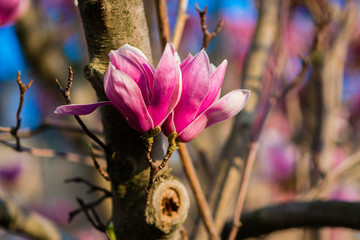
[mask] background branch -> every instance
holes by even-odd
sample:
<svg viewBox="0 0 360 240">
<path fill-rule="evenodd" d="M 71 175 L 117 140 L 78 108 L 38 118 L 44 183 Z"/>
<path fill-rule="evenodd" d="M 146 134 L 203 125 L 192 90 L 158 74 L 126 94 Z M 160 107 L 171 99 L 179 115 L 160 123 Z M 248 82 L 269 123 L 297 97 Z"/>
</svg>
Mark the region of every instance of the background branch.
<svg viewBox="0 0 360 240">
<path fill-rule="evenodd" d="M 172 42 L 174 45 L 174 49 L 178 49 L 180 44 L 183 33 L 184 27 L 187 19 L 188 19 L 189 16 L 190 15 L 186 14 L 188 4 L 188 0 L 180 0 L 178 4 L 178 10 L 176 23 L 173 35 Z"/>
<path fill-rule="evenodd" d="M 81 127 L 74 125 L 74 124 L 63 121 L 52 119 L 45 119 L 38 127 L 31 129 L 19 129 L 17 133 L 18 137 L 21 138 L 27 138 L 31 137 L 48 130 L 52 129 L 76 133 L 84 134 L 84 132 Z M 11 140 L 12 136 L 10 132 L 12 128 L 8 127 L 0 127 L 0 140 L 7 141 Z M 90 128 L 89 129 L 90 131 L 97 135 L 101 135 L 102 134 L 98 129 Z"/>
<path fill-rule="evenodd" d="M 212 207 L 216 225 L 218 230 L 221 230 L 229 213 L 233 212 L 234 206 L 232 201 L 234 193 L 238 191 L 245 162 L 248 155 L 251 142 L 252 129 L 259 100 L 263 77 L 266 65 L 275 37 L 278 26 L 278 18 L 281 0 L 260 0 L 258 20 L 252 42 L 251 48 L 246 60 L 242 81 L 242 87 L 251 91 L 251 96 L 247 105 L 235 118 L 234 124 L 229 137 L 223 149 L 220 161 L 221 164 L 219 174 L 214 182 L 215 184 L 210 196 L 210 206 Z M 204 239 L 205 229 L 197 230 L 196 239 Z"/>
<path fill-rule="evenodd" d="M 54 157 L 60 157 L 65 159 L 68 161 L 78 163 L 82 163 L 87 165 L 93 167 L 93 160 L 89 157 L 88 157 L 74 153 L 65 152 L 61 152 L 50 149 L 33 148 L 22 146 L 20 152 L 26 152 L 32 155 L 32 156 L 39 157 L 49 158 Z M 2 144 L 8 147 L 10 147 L 16 150 L 16 145 L 0 139 L 0 144 Z"/>
<path fill-rule="evenodd" d="M 16 141 L 16 150 L 19 151 L 21 150 L 20 141 L 20 139 L 18 135 L 17 134 L 20 127 L 21 121 L 21 115 L 20 117 L 21 111 L 23 106 L 25 93 L 30 86 L 31 86 L 33 81 L 32 80 L 26 85 L 22 83 L 21 79 L 21 75 L 20 70 L 17 75 L 17 79 L 16 80 L 18 84 L 19 88 L 20 96 L 19 104 L 16 115 L 16 125 L 15 127 L 11 129 L 10 133 L 15 137 Z"/>
<path fill-rule="evenodd" d="M 337 201 L 316 201 L 314 202 L 299 202 L 282 204 L 266 207 L 250 212 L 244 213 L 241 219 L 242 225 L 238 232 L 236 239 L 243 239 L 249 237 L 257 237 L 277 231 L 292 228 L 310 228 L 333 227 L 342 227 L 356 229 L 360 229 L 360 217 L 358 213 L 360 210 L 360 203 L 353 203 Z M 229 232 L 231 225 L 229 222 L 225 227 L 222 237 L 225 237 Z"/>
<path fill-rule="evenodd" d="M 171 36 L 169 23 L 167 11 L 166 0 L 156 0 L 156 10 L 158 26 L 159 35 L 161 43 L 162 47 L 163 46 L 162 50 L 167 45 L 165 44 L 171 42 Z"/>
<path fill-rule="evenodd" d="M 42 216 L 34 212 L 30 212 L 20 207 L 14 202 L 8 199 L 0 199 L 0 225 L 8 231 L 28 237 L 33 239 L 44 240 L 60 240 L 64 239 L 69 240 L 76 239 L 71 236 L 65 233 L 58 229 L 56 225 L 49 220 Z"/>
<path fill-rule="evenodd" d="M 208 204 L 205 196 L 203 192 L 198 178 L 187 148 L 185 147 L 185 143 L 179 143 L 179 151 L 182 164 L 185 172 L 188 179 L 194 195 L 200 214 L 202 218 L 207 231 L 209 234 L 209 238 L 213 240 L 219 240 L 220 238 L 213 219 L 211 210 Z"/>
<path fill-rule="evenodd" d="M 214 32 L 210 32 L 207 27 L 206 22 L 207 5 L 204 9 L 205 10 L 200 10 L 196 2 L 195 6 L 198 13 L 200 17 L 201 26 L 203 33 L 203 43 L 201 48 L 204 49 L 206 49 L 211 41 L 221 30 L 224 23 L 223 19 L 222 21 L 221 19 L 217 27 Z"/>
</svg>

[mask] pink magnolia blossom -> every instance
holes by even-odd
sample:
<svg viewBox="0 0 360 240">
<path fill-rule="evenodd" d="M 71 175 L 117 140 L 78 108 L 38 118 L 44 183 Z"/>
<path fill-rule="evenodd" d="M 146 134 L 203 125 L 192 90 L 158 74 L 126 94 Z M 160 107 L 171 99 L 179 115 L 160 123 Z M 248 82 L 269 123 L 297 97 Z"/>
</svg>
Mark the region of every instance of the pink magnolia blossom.
<svg viewBox="0 0 360 240">
<path fill-rule="evenodd" d="M 29 5 L 30 0 L 0 0 L 0 26 L 13 22 L 25 12 Z"/>
<path fill-rule="evenodd" d="M 117 50 L 109 52 L 110 62 L 104 78 L 104 86 L 105 92 L 110 101 L 105 101 L 92 104 L 82 105 L 66 105 L 58 107 L 54 112 L 58 114 L 75 115 L 83 115 L 91 113 L 99 106 L 111 104 L 122 114 L 130 126 L 139 132 L 146 132 L 159 126 L 161 126 L 169 114 L 174 108 L 179 100 L 181 93 L 181 71 L 175 59 L 173 46 L 168 43 L 166 47 L 156 70 L 149 62 L 146 57 L 140 50 L 126 44 Z"/>
<path fill-rule="evenodd" d="M 178 141 L 187 142 L 193 139 L 202 131 L 206 128 L 214 124 L 232 117 L 238 113 L 246 104 L 250 95 L 250 91 L 238 89 L 230 92 L 220 99 L 221 86 L 223 81 L 227 64 L 225 59 L 217 68 L 210 64 L 206 51 L 202 50 L 194 57 L 190 54 L 180 65 L 183 83 L 181 96 L 179 102 L 164 124 L 163 129 L 164 133 L 168 136 L 175 131 L 178 135 Z"/>
</svg>

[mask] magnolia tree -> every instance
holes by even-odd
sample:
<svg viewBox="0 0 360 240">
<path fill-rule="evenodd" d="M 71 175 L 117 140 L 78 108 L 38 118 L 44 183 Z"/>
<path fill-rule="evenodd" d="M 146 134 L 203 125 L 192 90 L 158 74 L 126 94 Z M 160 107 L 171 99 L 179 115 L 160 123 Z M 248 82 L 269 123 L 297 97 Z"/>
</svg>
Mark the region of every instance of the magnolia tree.
<svg viewBox="0 0 360 240">
<path fill-rule="evenodd" d="M 91 143 L 87 145 L 88 157 L 83 156 L 105 183 L 99 187 L 96 177 L 92 179 L 75 176 L 65 182 L 86 184 L 91 192 L 98 192 L 103 195 L 92 203 L 76 197 L 79 208 L 69 212 L 70 222 L 82 213 L 91 226 L 103 234 L 92 239 L 238 239 L 261 236 L 277 231 L 292 228 L 305 228 L 309 230 L 287 232 L 291 238 L 318 239 L 331 238 L 334 233 L 318 230 L 324 227 L 341 227 L 360 230 L 359 203 L 340 201 L 350 199 L 340 193 L 345 185 L 339 179 L 346 173 L 353 177 L 358 160 L 358 135 L 349 129 L 357 129 L 357 103 L 353 102 L 357 95 L 339 91 L 346 82 L 345 77 L 357 75 L 356 57 L 347 54 L 357 49 L 357 4 L 350 2 L 342 7 L 331 1 L 294 1 L 266 0 L 256 2 L 256 21 L 238 22 L 225 14 L 213 32 L 207 28 L 207 7 L 189 6 L 187 1 L 178 0 L 176 17 L 170 14 L 175 6 L 167 6 L 166 0 L 158 0 L 152 3 L 135 0 L 80 0 L 73 3 L 53 2 L 79 11 L 87 45 L 88 61 L 83 68 L 85 77 L 95 91 L 98 102 L 89 104 L 79 101 L 71 102 L 70 91 L 76 79 L 70 66 L 67 83 L 63 84 L 56 80 L 57 88 L 66 104 L 53 109 L 57 115 L 73 115 L 79 126 L 62 122 L 46 122 L 36 129 L 25 130 L 21 128 L 21 111 L 33 81 L 24 84 L 19 72 L 17 78 L 20 96 L 14 127 L 0 127 L 0 141 L 4 147 L 39 157 L 47 157 L 51 153 L 71 160 L 71 156 L 46 149 L 36 149 L 24 146 L 22 138 L 43 133 L 50 128 L 84 134 Z M 16 31 L 30 66 L 38 77 L 55 79 L 63 64 L 49 64 L 56 58 L 58 63 L 66 63 L 57 44 L 47 47 L 54 42 L 54 37 L 46 37 L 48 29 L 39 31 L 42 19 L 37 7 L 49 12 L 47 1 L 0 0 L 0 24 L 4 27 L 16 23 Z M 6 231 L 36 239 L 91 239 L 90 235 L 82 236 L 42 215 L 37 211 L 22 207 L 4 191 L 0 204 L 0 225 Z M 217 66 L 211 64 L 206 49 L 221 30 L 227 35 L 213 55 L 229 56 L 229 78 L 238 83 L 225 94 L 221 92 L 222 85 L 227 83 L 225 75 L 228 61 L 224 60 Z M 206 128 L 235 116 L 229 136 L 220 144 L 216 136 L 192 144 Z M 188 55 L 182 61 L 177 51 L 179 46 L 189 44 L 187 37 L 192 34 L 202 40 L 201 50 L 193 55 L 187 49 L 181 51 Z M 148 10 L 148 21 L 154 21 L 152 17 L 157 16 L 159 39 L 154 39 L 152 48 L 143 4 L 156 7 Z M 102 132 L 85 124 L 80 115 L 94 115 L 99 107 L 101 117 L 95 125 L 102 123 Z M 210 162 L 201 146 L 206 144 L 223 146 L 219 156 Z M 176 174 L 177 169 L 170 168 L 172 161 L 181 161 L 184 174 Z M 99 205 L 111 205 L 110 216 L 99 214 Z M 177 20 L 172 35 L 168 17 Z M 358 200 L 356 193 L 360 189 L 356 186 L 352 190 L 353 200 Z M 74 25 L 71 21 L 63 20 L 66 30 Z M 191 30 L 195 24 L 202 29 L 202 34 Z M 248 211 L 242 212 L 246 196 L 248 201 Z M 189 18 L 188 12 L 195 10 L 197 15 Z M 160 54 L 156 65 L 151 58 Z M 352 236 L 349 230 L 337 233 Z M 205 168 L 208 177 L 201 176 Z M 250 182 L 251 175 L 258 181 Z M 209 187 L 199 182 L 210 182 Z M 51 54 L 51 60 L 43 61 Z M 212 147 L 204 147 L 209 153 Z"/>
</svg>

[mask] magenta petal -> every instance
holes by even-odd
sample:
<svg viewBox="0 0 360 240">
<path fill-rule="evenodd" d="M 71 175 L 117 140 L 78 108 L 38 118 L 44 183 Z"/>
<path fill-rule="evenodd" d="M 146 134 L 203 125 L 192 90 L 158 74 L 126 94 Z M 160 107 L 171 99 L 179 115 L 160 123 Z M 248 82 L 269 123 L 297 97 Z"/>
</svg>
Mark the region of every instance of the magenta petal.
<svg viewBox="0 0 360 240">
<path fill-rule="evenodd" d="M 106 74 L 104 81 L 106 80 L 108 83 L 105 90 L 107 96 L 110 100 L 113 105 L 120 111 L 127 121 L 131 127 L 140 132 L 146 132 L 154 128 L 154 125 L 152 119 L 147 110 L 141 91 L 139 87 L 127 74 L 115 69 L 114 67 L 110 65 Z"/>
<path fill-rule="evenodd" d="M 182 89 L 182 78 L 181 71 L 182 70 L 178 69 L 178 75 L 179 73 L 178 80 L 179 81 L 177 81 L 168 106 L 168 115 L 172 112 L 178 103 L 181 97 Z M 163 121 L 168 117 L 166 115 Z M 162 124 L 161 122 L 160 125 Z"/>
<path fill-rule="evenodd" d="M 180 70 L 174 56 L 174 52 L 173 48 L 171 44 L 167 44 L 164 51 L 155 74 L 153 86 L 153 95 L 148 109 L 149 113 L 152 117 L 155 127 L 162 123 L 164 119 L 173 108 L 178 100 L 179 79 L 181 79 Z M 175 96 L 175 99 L 172 99 L 173 93 L 176 86 L 177 86 L 177 96 Z M 169 107 L 171 108 L 169 111 Z"/>
<path fill-rule="evenodd" d="M 120 55 L 118 51 L 110 51 L 109 56 L 110 60 L 109 67 L 109 69 L 111 65 L 116 69 L 125 73 L 134 81 L 135 81 L 141 90 L 144 99 L 147 106 L 149 105 L 149 98 L 150 100 L 149 94 L 147 90 L 147 80 L 140 66 L 128 56 L 121 54 Z M 109 82 L 104 80 L 104 83 L 105 89 L 108 83 Z"/>
<path fill-rule="evenodd" d="M 117 52 L 126 56 L 132 59 L 141 69 L 145 75 L 147 80 L 147 87 L 149 91 L 149 99 L 151 99 L 151 95 L 153 83 L 154 73 L 155 75 L 155 70 L 153 66 L 151 65 L 146 57 L 143 53 L 143 52 L 136 48 L 129 45 L 130 44 L 125 44 L 125 45 L 118 49 Z"/>
<path fill-rule="evenodd" d="M 86 115 L 91 113 L 95 110 L 100 106 L 107 105 L 111 105 L 111 102 L 107 101 L 103 101 L 101 102 L 90 104 L 78 104 L 64 105 L 57 107 L 54 113 L 64 115 Z"/>
<path fill-rule="evenodd" d="M 111 50 L 109 54 L 110 64 L 112 64 L 116 69 L 121 71 L 129 75 L 135 82 L 139 82 L 139 80 L 143 75 L 143 73 L 135 61 L 134 61 L 128 56 L 121 54 L 117 53 L 119 52 Z"/>
<path fill-rule="evenodd" d="M 250 96 L 250 91 L 246 90 L 239 90 L 234 90 L 227 94 L 222 98 L 216 102 L 207 109 L 201 114 L 178 135 L 178 139 L 183 142 L 188 142 L 194 138 L 202 131 L 206 128 L 214 124 L 225 120 L 234 116 L 243 109 L 247 102 Z"/>
<path fill-rule="evenodd" d="M 216 70 L 218 68 L 212 63 L 210 65 L 210 71 L 211 77 Z M 226 61 L 228 60 L 224 60 L 223 62 Z"/>
<path fill-rule="evenodd" d="M 210 80 L 209 91 L 206 97 L 203 101 L 196 115 L 197 116 L 199 115 L 213 103 L 219 96 L 225 73 L 227 64 L 227 60 L 224 60 L 218 67 L 211 76 Z"/>
<path fill-rule="evenodd" d="M 163 125 L 162 126 L 162 130 L 165 135 L 168 136 L 172 133 L 175 132 L 177 132 L 176 129 L 174 122 L 174 114 L 172 111 L 166 119 Z"/>
<path fill-rule="evenodd" d="M 143 52 L 137 48 L 134 47 L 128 44 L 125 44 L 117 50 L 115 51 L 117 52 L 124 55 L 129 56 L 129 54 L 130 52 L 138 58 L 145 62 L 149 62 L 147 58 Z"/>
<path fill-rule="evenodd" d="M 174 121 L 178 131 L 182 131 L 188 124 L 194 120 L 198 109 L 208 93 L 210 81 L 210 66 L 207 54 L 203 49 L 195 56 L 193 60 L 186 65 L 182 71 L 182 82 L 183 82 L 181 99 L 180 100 L 174 111 L 175 111 Z"/>
<path fill-rule="evenodd" d="M 184 59 L 180 65 L 180 69 L 183 69 L 189 62 L 193 60 L 194 57 L 189 53 L 189 55 Z"/>
<path fill-rule="evenodd" d="M 27 10 L 30 2 L 29 0 L 0 0 L 0 26 L 13 23 L 15 21 Z"/>
<path fill-rule="evenodd" d="M 149 102 L 152 97 L 153 85 L 153 81 L 155 73 L 155 70 L 153 66 L 148 62 L 143 60 L 144 59 L 139 58 L 134 54 L 131 52 L 129 52 L 129 57 L 135 61 L 138 65 L 142 71 L 146 78 L 146 83 L 145 85 L 147 89 L 147 92 L 149 100 Z"/>
</svg>

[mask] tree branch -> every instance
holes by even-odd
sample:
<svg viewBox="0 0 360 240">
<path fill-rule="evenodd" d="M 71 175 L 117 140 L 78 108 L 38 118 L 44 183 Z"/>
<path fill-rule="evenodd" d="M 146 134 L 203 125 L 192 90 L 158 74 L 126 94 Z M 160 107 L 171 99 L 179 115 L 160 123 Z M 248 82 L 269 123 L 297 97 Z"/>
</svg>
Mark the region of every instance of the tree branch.
<svg viewBox="0 0 360 240">
<path fill-rule="evenodd" d="M 93 161 L 90 157 L 86 157 L 75 153 L 63 152 L 56 151 L 52 149 L 28 148 L 30 147 L 28 147 L 22 146 L 20 152 L 24 152 L 28 153 L 33 156 L 38 157 L 42 157 L 46 158 L 57 157 L 65 158 L 68 162 L 82 163 L 89 166 L 93 166 Z M 16 150 L 16 145 L 0 139 L 0 144 L 2 144 L 15 150 Z"/>
<path fill-rule="evenodd" d="M 167 11 L 166 0 L 156 0 L 156 10 L 158 26 L 159 35 L 161 42 L 161 44 L 163 47 L 164 48 L 168 42 L 172 41 L 171 40 L 170 36 L 171 36 L 169 23 Z"/>
<path fill-rule="evenodd" d="M 358 203 L 343 202 L 339 201 L 317 201 L 313 202 L 302 202 L 288 203 L 265 207 L 251 212 L 244 213 L 242 216 L 242 225 L 238 232 L 236 239 L 242 239 L 250 237 L 257 237 L 277 231 L 292 228 L 311 228 L 334 227 L 342 227 L 360 230 L 360 215 L 358 214 L 360 210 L 360 204 Z M 223 237 L 227 235 L 229 232 L 231 225 L 229 222 L 224 228 Z"/>
<path fill-rule="evenodd" d="M 185 143 L 179 143 L 179 151 L 182 164 L 187 177 L 196 200 L 197 205 L 207 231 L 211 240 L 219 240 L 220 238 L 213 219 L 211 210 L 208 204 L 205 196 L 203 192 L 199 181 L 197 177 L 196 172 L 189 154 L 186 147 L 184 147 Z"/>
<path fill-rule="evenodd" d="M 19 129 L 17 133 L 18 137 L 21 138 L 27 138 L 31 137 L 48 130 L 51 129 L 59 130 L 64 131 L 68 131 L 74 133 L 76 133 L 85 134 L 82 128 L 75 125 L 74 124 L 63 121 L 52 119 L 45 119 L 38 127 L 31 129 Z M 11 131 L 11 127 L 0 127 L 0 140 L 7 141 L 12 139 Z M 97 135 L 102 135 L 102 133 L 97 129 L 88 129 L 92 132 Z"/>
<path fill-rule="evenodd" d="M 15 137 L 16 141 L 16 150 L 19 151 L 21 150 L 20 139 L 18 135 L 17 134 L 20 127 L 21 121 L 21 119 L 20 114 L 23 106 L 24 100 L 24 96 L 26 91 L 32 84 L 33 80 L 30 81 L 27 85 L 23 84 L 20 77 L 21 77 L 20 70 L 17 75 L 17 80 L 16 80 L 19 86 L 20 95 L 20 99 L 19 104 L 16 115 L 16 125 L 15 127 L 11 129 L 10 133 Z"/>
<path fill-rule="evenodd" d="M 173 35 L 172 41 L 174 45 L 174 49 L 177 50 L 180 44 L 184 29 L 186 21 L 187 20 L 189 16 L 186 12 L 188 4 L 188 0 L 180 0 L 178 4 L 178 10 L 176 23 Z"/>
<path fill-rule="evenodd" d="M 201 48 L 206 49 L 208 46 L 210 42 L 221 30 L 223 26 L 224 22 L 223 20 L 220 20 L 217 27 L 214 32 L 211 33 L 208 29 L 206 25 L 206 20 L 207 6 L 201 11 L 196 2 L 195 6 L 198 13 L 200 17 L 201 26 L 203 33 L 203 43 Z"/>
<path fill-rule="evenodd" d="M 87 135 L 94 141 L 103 149 L 105 153 L 108 153 L 108 149 L 107 147 L 95 134 L 90 131 L 78 115 L 74 115 L 74 117 L 85 133 Z M 71 104 L 70 90 L 72 85 L 73 77 L 73 72 L 71 67 L 69 67 L 69 75 L 66 87 L 64 90 L 61 85 L 57 79 L 56 78 L 56 82 L 57 86 L 63 95 L 64 99 L 67 104 Z"/>
<path fill-rule="evenodd" d="M 8 231 L 16 234 L 20 234 L 27 237 L 34 239 L 43 240 L 60 240 L 64 239 L 69 240 L 76 239 L 71 236 L 65 233 L 58 229 L 56 225 L 49 220 L 42 216 L 34 212 L 30 212 L 20 207 L 12 201 L 7 199 L 0 199 L 0 225 Z"/>
</svg>

